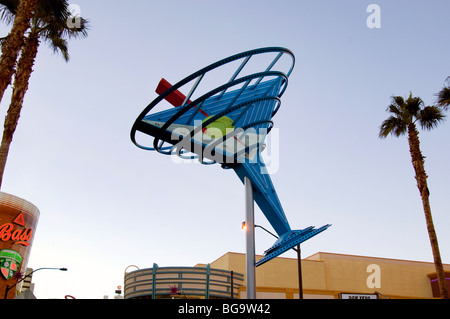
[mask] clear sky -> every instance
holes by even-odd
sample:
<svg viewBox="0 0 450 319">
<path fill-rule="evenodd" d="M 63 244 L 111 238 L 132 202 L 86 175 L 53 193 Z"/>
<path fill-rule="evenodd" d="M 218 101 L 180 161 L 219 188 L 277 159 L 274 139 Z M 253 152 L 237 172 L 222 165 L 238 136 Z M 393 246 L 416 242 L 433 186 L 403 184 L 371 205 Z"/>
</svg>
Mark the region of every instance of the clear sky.
<svg viewBox="0 0 450 319">
<path fill-rule="evenodd" d="M 193 163 L 177 164 L 169 157 L 139 149 L 130 142 L 129 133 L 136 116 L 156 97 L 155 88 L 162 76 L 174 83 L 208 64 L 241 51 L 268 46 L 286 47 L 295 53 L 296 64 L 280 109 L 274 120 L 279 133 L 279 169 L 271 175 L 292 229 L 333 224 L 331 228 L 302 245 L 302 258 L 320 251 L 433 262 L 421 201 L 415 180 L 406 138 L 378 139 L 378 127 L 388 115 L 385 111 L 392 95 L 416 95 L 431 105 L 449 73 L 449 0 L 416 1 L 406 0 L 341 1 L 255 0 L 201 0 L 133 1 L 125 4 L 121 1 L 80 0 L 72 3 L 79 6 L 82 16 L 90 20 L 91 30 L 87 39 L 70 41 L 71 62 L 67 64 L 42 43 L 8 160 L 2 190 L 31 201 L 41 212 L 28 267 L 67 267 L 69 272 L 41 271 L 34 274 L 35 294 L 38 298 L 62 298 L 66 295 L 82 298 L 113 297 L 116 286 L 123 285 L 124 270 L 129 264 L 148 269 L 156 262 L 159 266 L 188 266 L 211 262 L 229 251 L 245 253 L 245 237 L 240 227 L 244 217 L 244 187 L 233 172 Z M 444 263 L 450 263 L 450 198 L 449 194 L 450 123 L 445 122 L 435 131 L 420 133 L 422 151 L 426 158 L 432 212 Z M 370 14 L 365 10 L 373 2 L 381 8 L 381 28 L 368 28 L 366 21 Z M 261 254 L 274 243 L 272 236 L 256 229 L 256 253 Z M 263 214 L 256 209 L 256 224 L 272 229 Z M 2 119 L 9 104 L 10 90 L 1 103 Z M 2 37 L 7 34 L 8 27 L 1 26 Z M 284 257 L 295 257 L 295 252 L 287 252 Z"/>
</svg>

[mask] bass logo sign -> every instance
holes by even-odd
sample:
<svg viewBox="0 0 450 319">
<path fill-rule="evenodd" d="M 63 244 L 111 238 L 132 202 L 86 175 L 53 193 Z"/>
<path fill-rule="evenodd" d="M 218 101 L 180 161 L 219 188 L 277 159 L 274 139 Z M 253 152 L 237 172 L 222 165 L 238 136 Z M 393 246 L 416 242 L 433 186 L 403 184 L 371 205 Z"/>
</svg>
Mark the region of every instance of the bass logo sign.
<svg viewBox="0 0 450 319">
<path fill-rule="evenodd" d="M 25 224 L 23 213 L 21 213 L 14 219 L 13 223 L 6 223 L 0 226 L 0 240 L 5 242 L 10 240 L 14 241 L 14 244 L 20 244 L 26 246 L 30 246 L 29 242 L 32 236 L 32 229 L 24 228 Z M 16 227 L 14 224 L 21 226 L 22 227 Z"/>
<path fill-rule="evenodd" d="M 17 252 L 13 250 L 5 249 L 4 250 L 0 250 L 0 271 L 3 277 L 7 280 L 8 280 L 14 276 L 19 269 L 22 261 L 22 255 Z"/>
</svg>

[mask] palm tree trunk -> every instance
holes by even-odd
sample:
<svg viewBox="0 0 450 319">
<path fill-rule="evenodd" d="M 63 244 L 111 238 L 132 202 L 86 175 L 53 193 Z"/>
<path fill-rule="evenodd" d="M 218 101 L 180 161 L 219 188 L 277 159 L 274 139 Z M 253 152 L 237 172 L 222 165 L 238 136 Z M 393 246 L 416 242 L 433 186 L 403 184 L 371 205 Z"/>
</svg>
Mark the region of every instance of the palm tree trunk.
<svg viewBox="0 0 450 319">
<path fill-rule="evenodd" d="M 449 298 L 443 265 L 441 259 L 438 243 L 438 241 L 432 218 L 429 200 L 429 192 L 427 184 L 427 177 L 424 166 L 424 158 L 420 149 L 420 143 L 418 135 L 419 134 L 414 123 L 408 124 L 408 138 L 412 162 L 416 175 L 417 184 L 422 200 L 428 232 L 433 254 L 435 267 L 437 275 L 441 299 L 447 299 Z"/>
<path fill-rule="evenodd" d="M 37 0 L 21 0 L 17 9 L 16 16 L 14 20 L 13 26 L 2 47 L 2 53 L 0 61 L 0 102 L 2 99 L 5 91 L 11 81 L 14 70 L 15 64 L 21 48 L 24 42 L 24 34 L 30 26 L 30 20 L 37 2 Z"/>
<path fill-rule="evenodd" d="M 15 77 L 14 87 L 11 99 L 11 103 L 7 112 L 4 124 L 4 129 L 2 139 L 0 146 L 0 189 L 2 182 L 10 145 L 17 126 L 23 104 L 25 94 L 28 89 L 29 79 L 33 70 L 32 67 L 33 67 L 38 50 L 39 44 L 39 37 L 35 34 L 30 34 L 28 38 L 26 38 L 20 59 L 17 66 L 17 71 Z"/>
</svg>

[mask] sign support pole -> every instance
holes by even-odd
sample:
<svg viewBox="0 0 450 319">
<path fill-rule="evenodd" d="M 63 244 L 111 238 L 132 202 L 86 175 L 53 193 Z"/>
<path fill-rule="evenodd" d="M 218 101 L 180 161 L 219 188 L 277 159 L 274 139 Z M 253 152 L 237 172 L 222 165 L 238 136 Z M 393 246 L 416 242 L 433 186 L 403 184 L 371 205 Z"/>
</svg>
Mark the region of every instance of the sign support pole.
<svg viewBox="0 0 450 319">
<path fill-rule="evenodd" d="M 246 222 L 247 227 L 246 234 L 246 275 L 247 295 L 247 299 L 256 299 L 256 271 L 255 248 L 255 230 L 254 213 L 254 209 L 253 188 L 250 180 L 246 176 L 244 180 L 245 188 L 245 194 Z"/>
</svg>

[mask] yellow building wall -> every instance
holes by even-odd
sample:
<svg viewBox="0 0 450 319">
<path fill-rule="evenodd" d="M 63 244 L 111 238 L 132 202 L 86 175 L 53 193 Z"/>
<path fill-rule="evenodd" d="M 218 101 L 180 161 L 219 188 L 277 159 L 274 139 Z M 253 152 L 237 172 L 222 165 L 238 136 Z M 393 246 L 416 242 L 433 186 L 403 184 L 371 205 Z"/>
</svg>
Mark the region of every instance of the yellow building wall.
<svg viewBox="0 0 450 319">
<path fill-rule="evenodd" d="M 297 259 L 283 258 L 276 258 L 260 266 L 256 270 L 256 280 L 258 286 L 269 287 L 281 287 L 298 289 L 298 263 Z M 326 289 L 325 264 L 320 261 L 310 261 L 302 260 L 301 266 L 302 268 L 302 276 L 303 286 L 312 289 Z M 304 275 L 308 273 L 308 277 Z"/>
<path fill-rule="evenodd" d="M 302 260 L 302 274 L 304 298 L 339 298 L 340 293 L 352 293 L 373 294 L 377 292 L 389 298 L 433 298 L 430 281 L 427 275 L 435 272 L 434 264 L 429 262 L 412 261 L 328 253 L 320 252 Z M 278 257 L 256 268 L 257 298 L 298 298 L 298 269 L 297 259 Z M 211 267 L 239 272 L 245 275 L 246 271 L 245 262 L 245 254 L 237 253 L 228 253 L 211 263 Z M 450 265 L 444 265 L 445 271 L 450 271 Z M 242 287 L 242 292 L 245 297 L 245 287 Z M 257 256 L 257 261 L 263 256 Z M 244 277 L 244 285 L 246 281 Z"/>
<path fill-rule="evenodd" d="M 307 259 L 320 260 L 326 264 L 326 290 L 339 290 L 343 292 L 366 293 L 372 294 L 376 291 L 380 292 L 385 295 L 396 298 L 432 298 L 432 291 L 428 274 L 435 272 L 434 263 L 392 259 L 334 254 L 328 253 L 317 253 Z M 369 279 L 369 286 L 374 283 L 368 278 L 374 273 L 372 269 L 367 269 L 371 265 L 375 265 L 379 266 L 379 284 L 375 287 L 368 287 L 368 279 Z M 449 269 L 450 265 L 444 265 L 445 270 Z"/>
<path fill-rule="evenodd" d="M 297 259 L 278 257 L 256 268 L 257 298 L 278 299 L 298 299 L 298 266 Z M 311 294 L 315 293 L 315 297 L 322 297 L 325 295 L 330 295 L 330 293 L 324 291 L 326 287 L 324 262 L 317 261 L 301 260 L 303 287 L 309 287 L 303 290 Z M 216 268 L 230 270 L 244 274 L 244 283 L 246 282 L 245 273 L 246 275 L 245 254 L 237 253 L 228 253 L 211 263 L 211 267 Z M 257 261 L 264 256 L 256 256 Z M 245 296 L 246 288 L 241 289 Z M 309 276 L 304 276 L 306 272 Z M 330 296 L 334 296 L 332 292 Z"/>
</svg>

